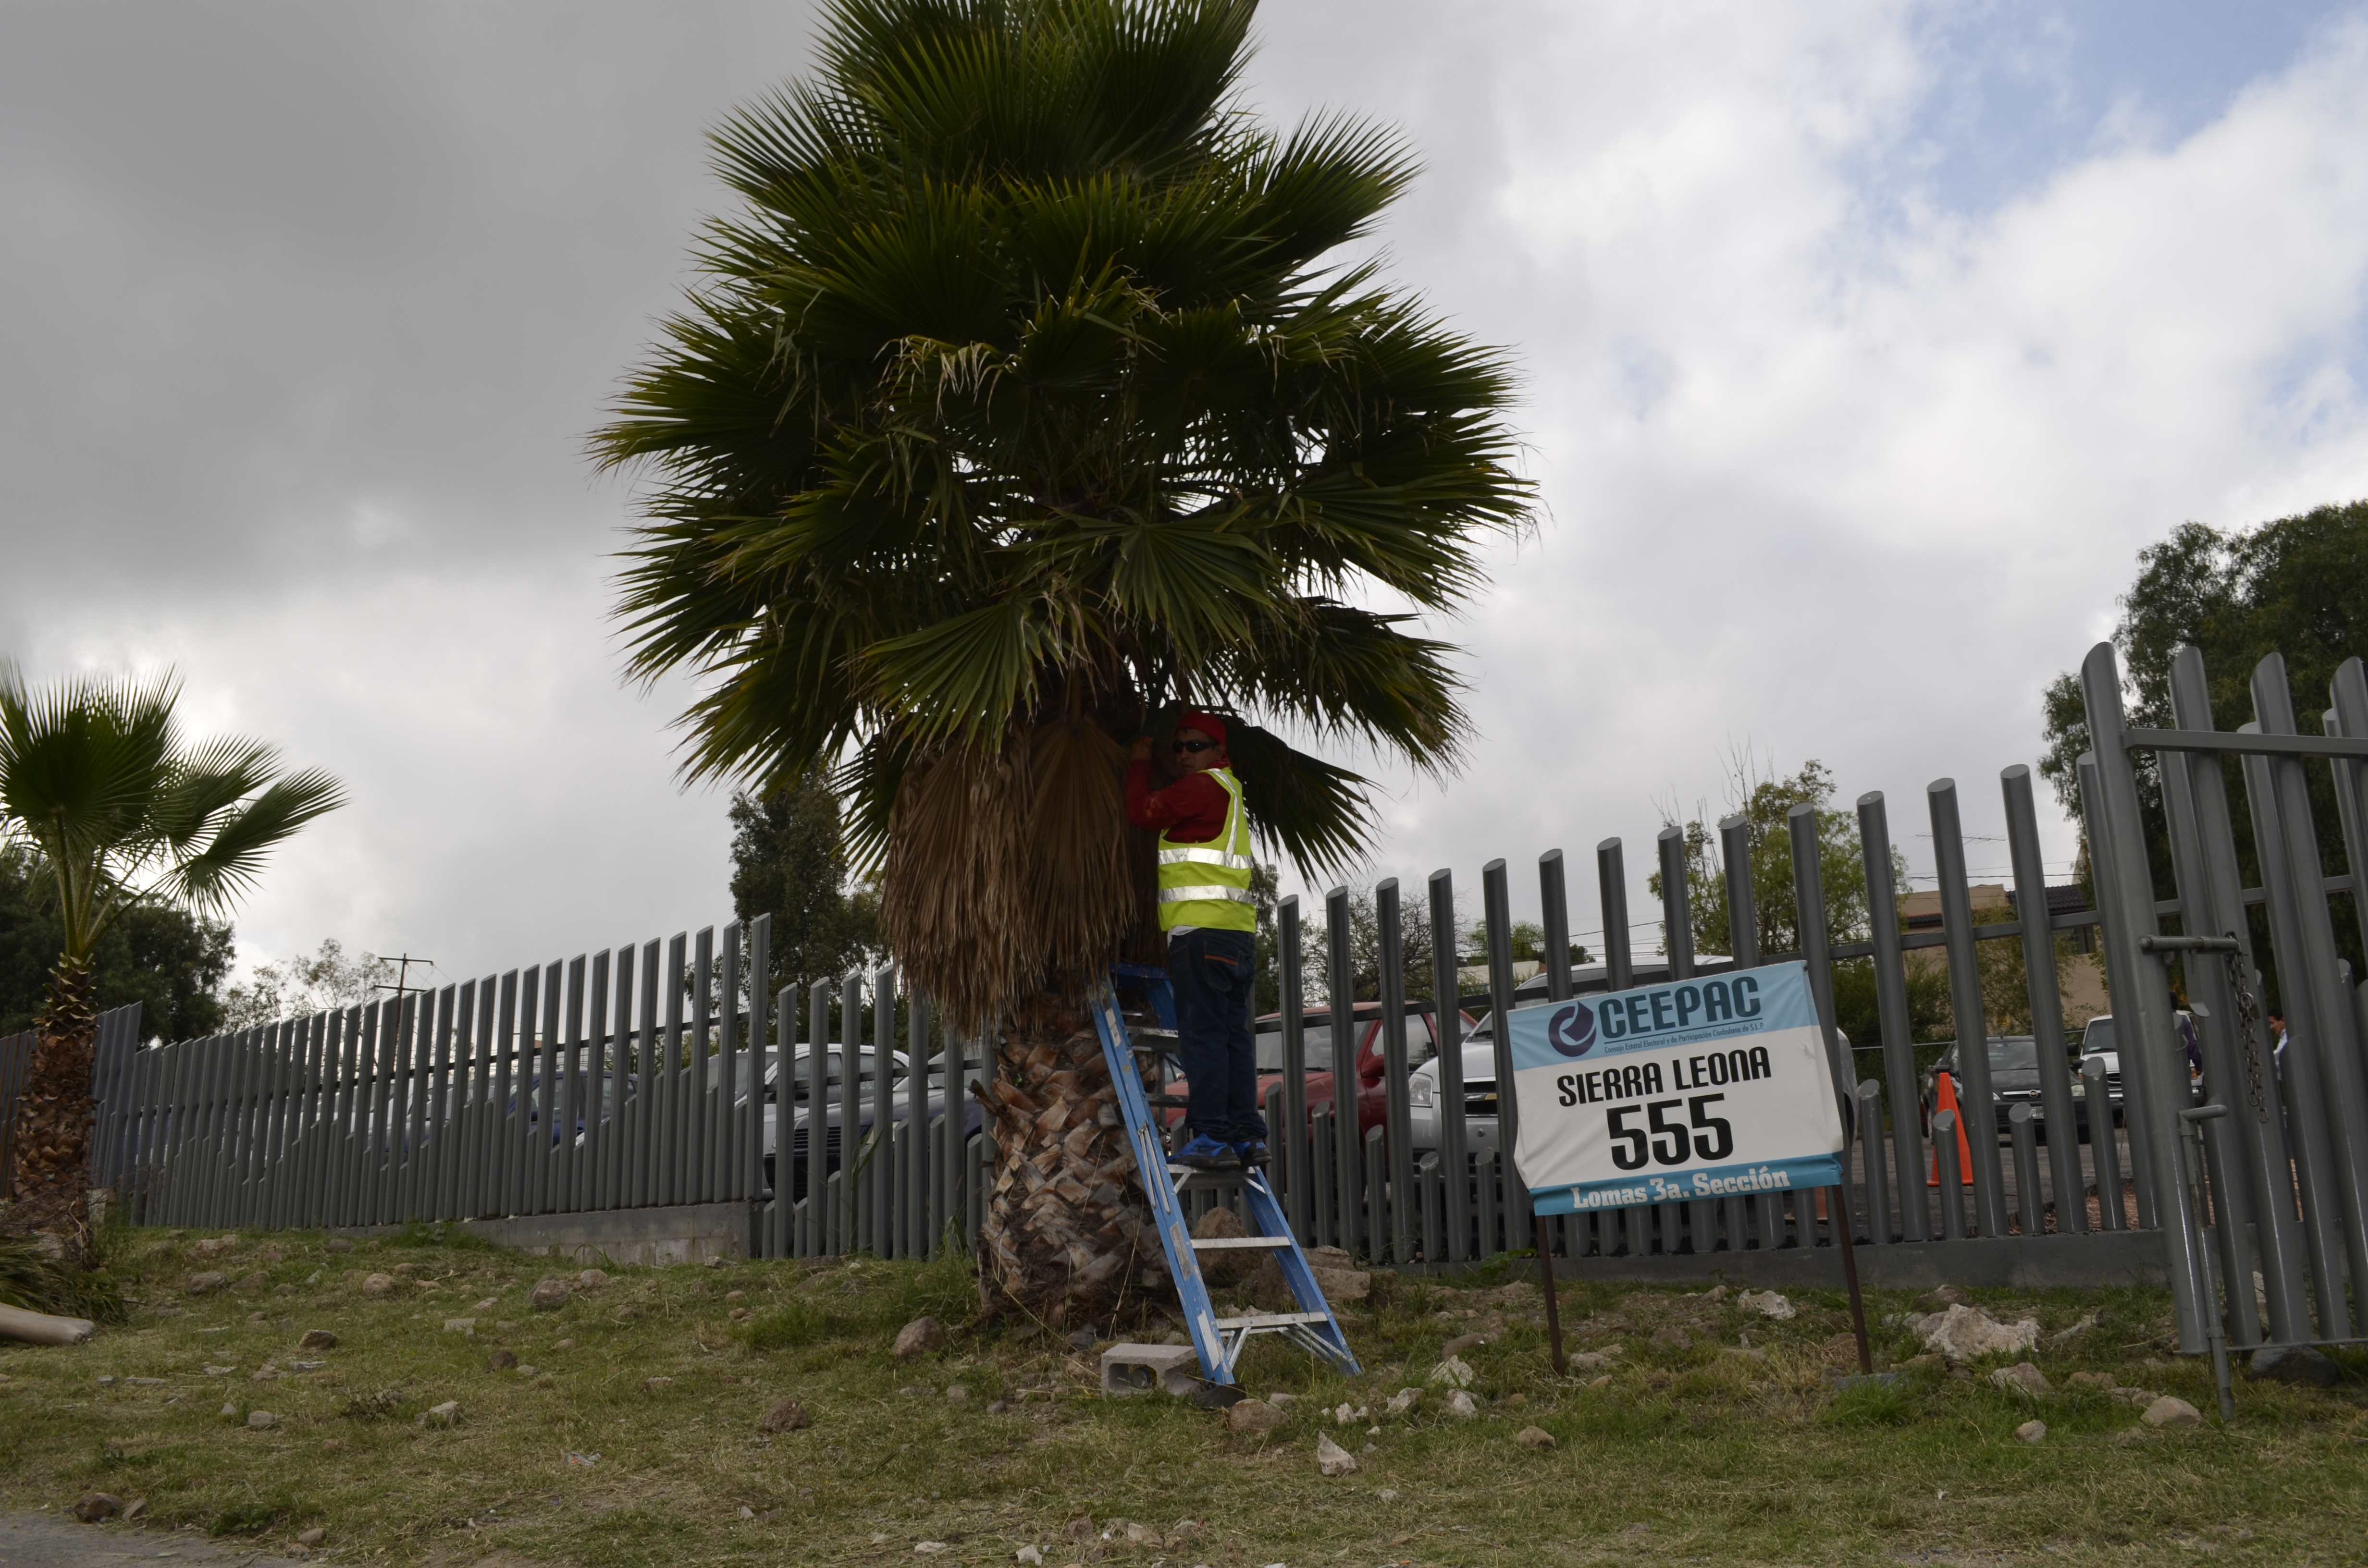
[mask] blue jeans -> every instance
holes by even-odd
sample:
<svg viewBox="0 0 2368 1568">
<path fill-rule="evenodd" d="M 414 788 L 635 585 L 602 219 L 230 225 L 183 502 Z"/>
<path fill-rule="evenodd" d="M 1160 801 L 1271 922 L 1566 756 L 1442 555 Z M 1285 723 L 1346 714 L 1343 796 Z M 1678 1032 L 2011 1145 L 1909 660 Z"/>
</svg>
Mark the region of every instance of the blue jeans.
<svg viewBox="0 0 2368 1568">
<path fill-rule="evenodd" d="M 1255 1051 L 1248 1021 L 1254 982 L 1254 936 L 1247 932 L 1202 927 L 1170 937 L 1167 968 L 1178 1007 L 1178 1054 L 1190 1088 L 1186 1122 L 1192 1132 L 1230 1143 L 1263 1141 L 1269 1134 L 1258 1107 Z"/>
</svg>

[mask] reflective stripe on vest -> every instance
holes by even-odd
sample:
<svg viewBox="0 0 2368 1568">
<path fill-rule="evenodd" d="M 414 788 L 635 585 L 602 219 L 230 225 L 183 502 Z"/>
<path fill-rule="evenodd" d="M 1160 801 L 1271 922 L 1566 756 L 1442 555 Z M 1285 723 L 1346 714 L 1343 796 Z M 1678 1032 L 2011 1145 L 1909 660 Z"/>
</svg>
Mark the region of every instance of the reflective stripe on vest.
<svg viewBox="0 0 2368 1568">
<path fill-rule="evenodd" d="M 1229 803 L 1224 825 L 1215 839 L 1201 844 L 1177 844 L 1162 833 L 1156 844 L 1159 921 L 1163 931 L 1181 926 L 1250 931 L 1256 929 L 1256 896 L 1250 885 L 1255 866 L 1240 782 L 1228 768 L 1207 769 L 1203 775 L 1225 790 Z"/>
</svg>

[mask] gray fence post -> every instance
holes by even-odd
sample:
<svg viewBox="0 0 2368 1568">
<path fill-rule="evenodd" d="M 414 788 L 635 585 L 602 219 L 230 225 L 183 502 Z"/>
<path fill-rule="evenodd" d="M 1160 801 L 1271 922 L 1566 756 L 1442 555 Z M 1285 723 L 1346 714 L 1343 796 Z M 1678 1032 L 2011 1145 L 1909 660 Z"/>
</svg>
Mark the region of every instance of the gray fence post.
<svg viewBox="0 0 2368 1568">
<path fill-rule="evenodd" d="M 806 1256 L 820 1256 L 831 1255 L 831 1214 L 826 1187 L 829 1102 L 827 1060 L 830 1031 L 829 1016 L 833 989 L 831 980 L 814 980 L 809 987 L 808 1010 L 809 1033 L 805 1119 L 807 1176 L 805 1187 Z"/>
<path fill-rule="evenodd" d="M 2151 875 L 2133 767 L 2125 744 L 2119 671 L 2110 644 L 2100 643 L 2083 662 L 2081 677 L 2097 788 L 2089 840 L 2097 878 L 2103 944 L 2131 981 L 2130 989 L 2113 993 L 2125 1091 L 2146 1120 L 2152 1180 L 2157 1204 L 2167 1208 L 2162 1225 L 2182 1350 L 2203 1350 L 2203 1312 L 2211 1299 L 2210 1282 L 2194 1245 L 2189 1192 L 2178 1168 L 2177 1108 L 2187 1101 L 2185 1052 L 2179 1051 L 2175 1068 L 2169 1053 L 2176 1040 L 2167 987 L 2139 941 L 2158 932 Z"/>
<path fill-rule="evenodd" d="M 2274 890 L 2282 872 L 2288 890 L 2282 901 L 2292 923 L 2272 938 L 2293 1040 L 2307 1036 L 2317 1056 L 2317 1087 L 2326 1099 L 2332 1170 L 2340 1196 L 2339 1224 L 2355 1301 L 2353 1322 L 2368 1312 L 2368 1081 L 2355 1028 L 2353 998 L 2340 973 L 2307 775 L 2299 757 L 2263 758 L 2279 803 L 2270 841 L 2260 846 L 2265 882 Z M 2297 735 L 2290 681 L 2283 656 L 2272 653 L 2258 662 L 2250 682 L 2259 727 L 2265 735 Z M 2340 1301 L 2340 1284 L 2326 1293 Z"/>
<path fill-rule="evenodd" d="M 1987 1238 L 2004 1235 L 2008 1222 L 1996 1131 L 1996 1096 L 1987 1049 L 1988 1032 L 1975 949 L 1974 921 L 1963 840 L 1960 809 L 1953 779 L 1942 778 L 1928 786 L 1928 802 L 1932 831 L 1960 1076 L 1965 1091 L 1961 1112 L 1973 1165 L 1969 1176 L 1979 1233 Z"/>
<path fill-rule="evenodd" d="M 1838 1029 L 1833 987 L 1832 960 L 1822 881 L 1822 844 L 1816 807 L 1804 803 L 1789 808 L 1787 824 L 1797 938 L 1824 1038 L 1839 1118 L 1844 1129 L 1861 1132 L 1856 1098 L 1854 1067 Z M 1840 1194 L 1845 1210 L 1854 1199 L 1857 1185 L 1849 1179 L 1850 1138 L 1846 1136 L 1842 1156 L 1844 1175 Z M 1803 1230 L 1803 1244 L 1815 1245 L 1815 1198 L 1803 1211 L 1811 1221 Z M 1839 1241 L 1840 1227 L 1856 1224 L 1859 1217 L 1847 1211 L 1828 1216 Z"/>
<path fill-rule="evenodd" d="M 1762 961 L 1754 875 L 1750 823 L 1747 815 L 1731 814 L 1718 823 L 1727 907 L 1729 949 L 1736 969 L 1757 968 Z M 1772 1193 L 1722 1199 L 1716 1205 L 1732 1248 L 1743 1250 L 1747 1224 L 1756 1220 L 1759 1244 L 1770 1249 L 1783 1244 L 1783 1196 Z M 1797 1207 L 1801 1245 L 1815 1245 L 1814 1192 L 1804 1189 L 1793 1195 Z"/>
<path fill-rule="evenodd" d="M 1923 1156 L 1919 1096 L 1904 976 L 1902 952 L 1884 799 L 1879 791 L 1862 795 L 1857 802 L 1887 1095 L 1892 1125 L 1893 1170 L 1897 1179 L 1902 1238 L 1912 1243 L 1930 1239 L 1930 1212 L 1922 1184 Z"/>
<path fill-rule="evenodd" d="M 1886 1157 L 1886 1143 L 1882 1132 L 1882 1083 L 1872 1078 L 1861 1081 L 1855 1090 L 1857 1138 L 1864 1173 L 1867 1233 L 1870 1244 L 1886 1244 L 1894 1241 Z"/>
<path fill-rule="evenodd" d="M 1410 1122 L 1408 1037 L 1400 886 L 1394 877 L 1382 881 L 1376 889 L 1382 1057 L 1383 1064 L 1384 1114 L 1383 1158 L 1385 1163 L 1391 1226 L 1389 1259 L 1395 1265 L 1409 1262 L 1415 1244 L 1414 1216 L 1411 1211 L 1413 1176 Z"/>
<path fill-rule="evenodd" d="M 2127 1216 L 2121 1186 L 2117 1142 L 2114 1138 L 2105 1064 L 2101 1058 L 2090 1058 L 2082 1064 L 2085 1096 L 2093 1107 L 2105 1106 L 2101 1129 L 2092 1110 L 2090 1151 L 2100 1210 L 2099 1223 L 2103 1230 L 2121 1231 L 2127 1227 Z M 2075 1200 L 2085 1206 L 2086 1188 L 2076 1188 Z"/>
<path fill-rule="evenodd" d="M 1278 906 L 1278 951 L 1283 1104 L 1282 1126 L 1270 1128 L 1281 1168 L 1284 1204 L 1292 1233 L 1306 1244 L 1314 1238 L 1308 1115 L 1305 1092 L 1304 992 L 1301 913 L 1297 896 L 1281 898 Z"/>
<path fill-rule="evenodd" d="M 929 1197 L 936 1187 L 931 1155 L 934 1134 L 929 1111 L 929 1045 L 931 1030 L 928 1000 L 916 986 L 907 986 L 906 1053 L 908 1058 L 906 1125 L 911 1129 L 905 1181 L 905 1209 L 907 1252 L 914 1257 L 934 1256 L 936 1239 L 929 1229 Z"/>
<path fill-rule="evenodd" d="M 741 1111 L 742 1130 L 739 1138 L 741 1169 L 734 1197 L 749 1199 L 762 1199 L 766 1191 L 763 1118 L 768 1043 L 776 1040 L 768 1010 L 772 1000 L 770 960 L 771 915 L 759 915 L 749 927 L 749 975 L 747 983 L 751 1017 L 746 1048 L 751 1057 L 743 1087 L 746 1096 Z M 777 1074 L 786 1072 L 787 1051 L 771 1056 Z"/>
<path fill-rule="evenodd" d="M 2150 1128 L 2142 1108 L 2137 1073 L 2131 1068 L 2132 1051 L 2125 1047 L 2117 1052 L 2123 1067 L 2124 1101 L 2123 1132 L 2128 1142 L 2130 1196 L 2135 1199 L 2137 1228 L 2153 1229 L 2160 1223 L 2155 1207 Z M 2125 971 L 2125 958 L 2121 946 L 2102 940 L 2107 916 L 2100 907 L 2100 954 L 2106 974 L 2109 995 L 2117 997 L 2130 995 L 2136 981 Z M 2084 753 L 2077 766 L 2078 786 L 2093 853 L 2096 842 L 2093 824 L 2099 820 L 2100 787 L 2094 755 Z M 2118 1180 L 2119 1144 L 2113 1151 Z M 2116 1013 L 2117 1026 L 2127 1018 L 2124 1013 Z"/>
<path fill-rule="evenodd" d="M 2078 1112 L 2073 1097 L 2052 923 L 2030 768 L 2019 763 L 2002 770 L 2000 778 L 2039 1075 L 2043 1117 L 2049 1132 L 2048 1151 L 2059 1233 L 2079 1234 L 2087 1230 L 2078 1152 Z"/>
<path fill-rule="evenodd" d="M 1634 987 L 1633 953 L 1622 841 L 1617 836 L 1601 840 L 1596 847 L 1600 902 L 1602 916 L 1607 991 L 1621 992 Z M 1647 1250 L 1649 1208 L 1640 1205 L 1619 1210 L 1624 1247 L 1633 1256 L 1643 1256 Z"/>
<path fill-rule="evenodd" d="M 715 1108 L 707 1115 L 712 1132 L 708 1149 L 708 1202 L 726 1203 L 740 1195 L 739 1103 L 736 1099 L 745 1073 L 741 1073 L 739 1032 L 741 1026 L 741 923 L 734 921 L 724 927 L 724 993 L 715 1023 Z M 762 1006 L 763 983 L 757 983 L 757 1006 Z"/>
<path fill-rule="evenodd" d="M 1670 825 L 1657 835 L 1656 846 L 1661 884 L 1663 941 L 1669 982 L 1679 981 L 1692 977 L 1694 949 L 1683 829 Z M 1671 1202 L 1659 1205 L 1664 1252 L 1685 1250 L 1706 1253 L 1711 1249 L 1712 1201 Z M 1689 1232 L 1682 1249 L 1677 1241 L 1681 1221 Z"/>
<path fill-rule="evenodd" d="M 1358 1223 L 1362 1197 L 1355 1055 L 1359 1031 L 1354 1013 L 1354 976 L 1349 892 L 1338 886 L 1326 894 L 1327 996 L 1334 1118 L 1330 1148 L 1318 1145 L 1317 1159 L 1329 1159 L 1336 1168 L 1334 1244 L 1353 1255 L 1363 1249 Z"/>
<path fill-rule="evenodd" d="M 1457 1265 L 1471 1259 L 1470 1180 L 1463 1063 L 1463 1038 L 1460 994 L 1460 963 L 1452 871 L 1443 868 L 1430 874 L 1428 883 L 1431 923 L 1436 1041 L 1440 1054 L 1437 1083 L 1440 1161 L 1449 1255 Z"/>
<path fill-rule="evenodd" d="M 1515 1161 L 1519 1132 L 1518 1107 L 1514 1092 L 1509 1018 L 1515 1001 L 1511 950 L 1511 923 L 1506 862 L 1500 858 L 1488 861 L 1483 868 L 1484 909 L 1487 933 L 1486 951 L 1492 1009 L 1497 1017 L 1491 1040 L 1495 1073 L 1499 1166 L 1503 1187 L 1503 1221 L 1499 1251 L 1526 1244 L 1533 1230 L 1530 1199 Z"/>
<path fill-rule="evenodd" d="M 677 1201 L 690 1205 L 705 1201 L 712 1142 L 709 1057 L 714 1017 L 714 927 L 706 926 L 697 932 L 694 943 L 690 997 L 691 1015 L 684 1090 L 684 1135 Z"/>
</svg>

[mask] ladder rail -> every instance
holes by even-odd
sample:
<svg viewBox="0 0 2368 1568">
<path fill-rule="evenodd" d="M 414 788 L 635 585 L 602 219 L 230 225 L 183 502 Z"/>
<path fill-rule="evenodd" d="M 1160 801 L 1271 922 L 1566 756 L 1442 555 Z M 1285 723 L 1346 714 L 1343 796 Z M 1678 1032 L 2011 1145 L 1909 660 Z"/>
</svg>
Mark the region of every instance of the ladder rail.
<svg viewBox="0 0 2368 1568">
<path fill-rule="evenodd" d="M 1147 1095 L 1134 1064 L 1137 1033 L 1173 1039 L 1177 1024 L 1172 991 L 1164 970 L 1113 964 L 1089 1004 L 1143 1187 L 1150 1204 L 1196 1354 L 1209 1384 L 1234 1385 L 1241 1355 L 1253 1335 L 1274 1332 L 1354 1377 L 1360 1369 L 1338 1319 L 1263 1171 L 1247 1170 L 1227 1179 L 1237 1182 L 1247 1211 L 1245 1237 L 1195 1239 L 1184 1221 L 1181 1193 L 1205 1174 L 1171 1165 L 1152 1107 L 1175 1096 Z M 1218 1318 L 1198 1260 L 1202 1251 L 1265 1250 L 1272 1253 L 1299 1311 Z M 1120 976 L 1140 982 L 1163 1026 L 1160 1029 L 1132 1028 L 1117 1000 L 1116 981 Z"/>
</svg>

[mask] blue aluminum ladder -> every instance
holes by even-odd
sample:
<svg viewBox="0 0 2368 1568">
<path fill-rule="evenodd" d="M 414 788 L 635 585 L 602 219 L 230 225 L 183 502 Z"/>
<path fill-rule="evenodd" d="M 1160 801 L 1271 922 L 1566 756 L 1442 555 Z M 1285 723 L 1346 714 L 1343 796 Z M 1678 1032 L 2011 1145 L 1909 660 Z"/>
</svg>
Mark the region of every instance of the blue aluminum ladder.
<svg viewBox="0 0 2368 1568">
<path fill-rule="evenodd" d="M 1245 1346 L 1256 1334 L 1278 1333 L 1353 1377 L 1360 1371 L 1340 1325 L 1262 1170 L 1209 1173 L 1172 1164 L 1144 1085 L 1138 1059 L 1166 1055 L 1177 1035 L 1173 990 L 1164 969 L 1114 963 L 1089 1002 L 1143 1185 L 1153 1208 L 1171 1277 L 1178 1288 L 1190 1334 L 1208 1383 L 1231 1387 Z M 1299 1311 L 1217 1317 L 1197 1259 L 1201 1251 L 1258 1250 L 1273 1252 Z M 1190 1189 L 1238 1182 L 1244 1198 L 1245 1236 L 1195 1240 L 1184 1217 L 1181 1195 Z M 1148 994 L 1160 1027 L 1132 1026 L 1118 1003 L 1117 987 L 1121 982 Z"/>
</svg>

